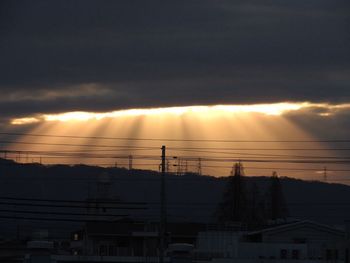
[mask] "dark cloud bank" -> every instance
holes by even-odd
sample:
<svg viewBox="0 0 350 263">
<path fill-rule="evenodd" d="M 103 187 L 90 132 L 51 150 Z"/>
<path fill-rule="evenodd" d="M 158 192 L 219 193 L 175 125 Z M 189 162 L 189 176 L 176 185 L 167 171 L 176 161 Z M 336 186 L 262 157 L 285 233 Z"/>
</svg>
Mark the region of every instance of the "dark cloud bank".
<svg viewBox="0 0 350 263">
<path fill-rule="evenodd" d="M 350 101 L 350 1 L 342 0 L 279 1 L 189 1 L 48 1 L 0 1 L 0 68 L 1 72 L 0 87 L 2 94 L 0 101 L 0 111 L 7 116 L 22 116 L 30 113 L 57 112 L 77 110 L 100 111 L 126 108 L 183 105 L 214 104 L 259 103 L 286 101 L 305 101 L 342 103 Z"/>
</svg>

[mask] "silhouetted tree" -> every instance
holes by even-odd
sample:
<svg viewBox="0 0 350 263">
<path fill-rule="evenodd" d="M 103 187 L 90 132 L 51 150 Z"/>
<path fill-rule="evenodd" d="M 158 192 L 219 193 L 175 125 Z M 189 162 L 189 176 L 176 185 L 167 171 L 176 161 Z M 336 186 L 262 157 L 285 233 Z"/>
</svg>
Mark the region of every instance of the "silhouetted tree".
<svg viewBox="0 0 350 263">
<path fill-rule="evenodd" d="M 249 191 L 247 195 L 247 225 L 251 228 L 259 227 L 260 226 L 265 224 L 266 222 L 266 218 L 265 201 L 256 183 L 253 183 L 249 190 Z"/>
<path fill-rule="evenodd" d="M 223 199 L 219 206 L 217 213 L 217 217 L 220 222 L 243 222 L 246 218 L 246 200 L 245 189 L 244 184 L 242 179 L 243 171 L 243 167 L 240 162 L 235 164 L 228 183 L 227 188 L 223 195 Z"/>
<path fill-rule="evenodd" d="M 273 172 L 271 179 L 270 187 L 267 195 L 268 203 L 268 210 L 269 214 L 268 215 L 269 219 L 275 220 L 278 219 L 286 219 L 287 216 L 288 218 L 288 211 L 283 192 L 282 186 L 280 181 L 276 172 Z"/>
</svg>

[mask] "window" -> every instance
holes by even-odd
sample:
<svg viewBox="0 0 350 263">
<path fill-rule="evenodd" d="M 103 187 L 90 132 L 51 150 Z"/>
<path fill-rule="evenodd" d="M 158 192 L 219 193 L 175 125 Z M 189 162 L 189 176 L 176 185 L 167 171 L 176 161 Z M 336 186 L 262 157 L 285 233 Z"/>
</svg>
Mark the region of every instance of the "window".
<svg viewBox="0 0 350 263">
<path fill-rule="evenodd" d="M 287 255 L 288 253 L 286 249 L 281 249 L 280 252 L 280 259 L 287 259 Z"/>
<path fill-rule="evenodd" d="M 73 240 L 76 241 L 80 240 L 79 239 L 79 234 L 77 233 L 76 232 L 73 236 Z"/>
</svg>

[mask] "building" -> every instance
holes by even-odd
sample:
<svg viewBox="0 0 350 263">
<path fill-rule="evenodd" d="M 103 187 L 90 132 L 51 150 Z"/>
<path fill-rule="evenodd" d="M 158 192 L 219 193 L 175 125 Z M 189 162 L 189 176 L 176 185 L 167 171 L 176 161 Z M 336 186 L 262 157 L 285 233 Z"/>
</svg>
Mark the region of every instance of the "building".
<svg viewBox="0 0 350 263">
<path fill-rule="evenodd" d="M 138 256 L 145 257 L 158 256 L 158 242 L 159 240 L 158 223 L 139 222 L 128 219 L 123 219 L 113 222 L 88 222 L 83 229 L 75 232 L 72 235 L 71 247 L 73 255 L 88 255 L 111 256 Z M 173 243 L 178 243 L 195 244 L 197 237 L 199 231 L 205 230 L 205 224 L 187 223 L 171 223 L 167 225 L 167 234 L 166 241 L 168 244 Z"/>
<path fill-rule="evenodd" d="M 86 223 L 84 229 L 74 232 L 72 235 L 71 247 L 73 255 L 96 256 L 140 256 L 144 257 L 157 256 L 158 236 L 158 227 L 154 224 L 146 224 L 142 222 L 135 222 L 128 219 L 124 219 L 113 222 L 92 222 Z"/>
<path fill-rule="evenodd" d="M 335 228 L 309 221 L 300 221 L 276 226 L 275 226 L 252 232 L 239 232 L 215 231 L 199 233 L 196 248 L 195 257 L 213 261 L 220 259 L 234 259 L 238 262 L 262 262 L 292 260 L 300 262 L 349 262 L 349 249 L 348 238 L 346 232 Z"/>
<path fill-rule="evenodd" d="M 299 262 L 308 263 L 320 263 L 324 262 L 341 263 L 349 263 L 349 237 L 346 231 L 325 225 L 309 221 L 299 221 L 266 227 L 258 231 L 240 231 L 231 227 L 221 227 L 215 228 L 208 226 L 203 230 L 203 225 L 189 224 L 170 224 L 168 229 L 173 231 L 168 233 L 168 248 L 164 262 L 178 262 L 225 263 L 231 262 L 240 263 L 283 262 L 295 263 Z M 34 256 L 38 258 L 45 256 L 48 263 L 89 262 L 130 262 L 158 262 L 159 258 L 158 249 L 158 224 L 139 222 L 124 219 L 116 222 L 106 223 L 88 223 L 84 229 L 73 233 L 71 243 L 72 255 L 66 255 L 50 253 L 50 257 L 37 247 L 33 247 Z M 31 260 L 31 255 L 26 255 L 26 263 L 37 263 Z"/>
</svg>

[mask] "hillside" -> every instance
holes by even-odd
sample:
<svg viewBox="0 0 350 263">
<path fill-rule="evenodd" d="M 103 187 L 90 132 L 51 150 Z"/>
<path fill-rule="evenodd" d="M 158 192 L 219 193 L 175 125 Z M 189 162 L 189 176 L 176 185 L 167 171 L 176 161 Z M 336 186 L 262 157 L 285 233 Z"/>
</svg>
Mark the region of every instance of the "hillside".
<svg viewBox="0 0 350 263">
<path fill-rule="evenodd" d="M 100 184 L 105 186 L 105 195 L 128 202 L 147 202 L 147 210 L 117 211 L 122 214 L 126 213 L 137 218 L 145 218 L 151 220 L 159 220 L 159 173 L 151 171 L 139 170 L 128 170 L 120 168 L 106 168 L 80 165 L 76 166 L 57 165 L 53 166 L 46 166 L 38 164 L 18 164 L 11 161 L 0 159 L 0 198 L 7 197 L 52 199 L 69 200 L 83 200 L 96 197 Z M 346 219 L 350 219 L 350 187 L 345 185 L 306 181 L 287 178 L 281 178 L 283 188 L 291 217 L 301 219 L 307 219 L 330 224 L 342 224 Z M 191 174 L 183 176 L 169 175 L 166 178 L 168 212 L 168 221 L 183 221 L 214 222 L 213 214 L 226 186 L 227 178 L 219 178 Z M 257 184 L 262 193 L 266 190 L 269 184 L 269 177 L 244 177 L 248 186 L 253 183 Z M 24 209 L 16 205 L 11 205 L 12 209 Z M 13 220 L 1 219 L 5 224 Z M 0 203 L 2 208 L 10 206 Z M 0 216 L 9 214 L 0 212 Z M 29 212 L 34 208 L 28 208 Z M 50 211 L 51 207 L 45 210 Z"/>
</svg>

